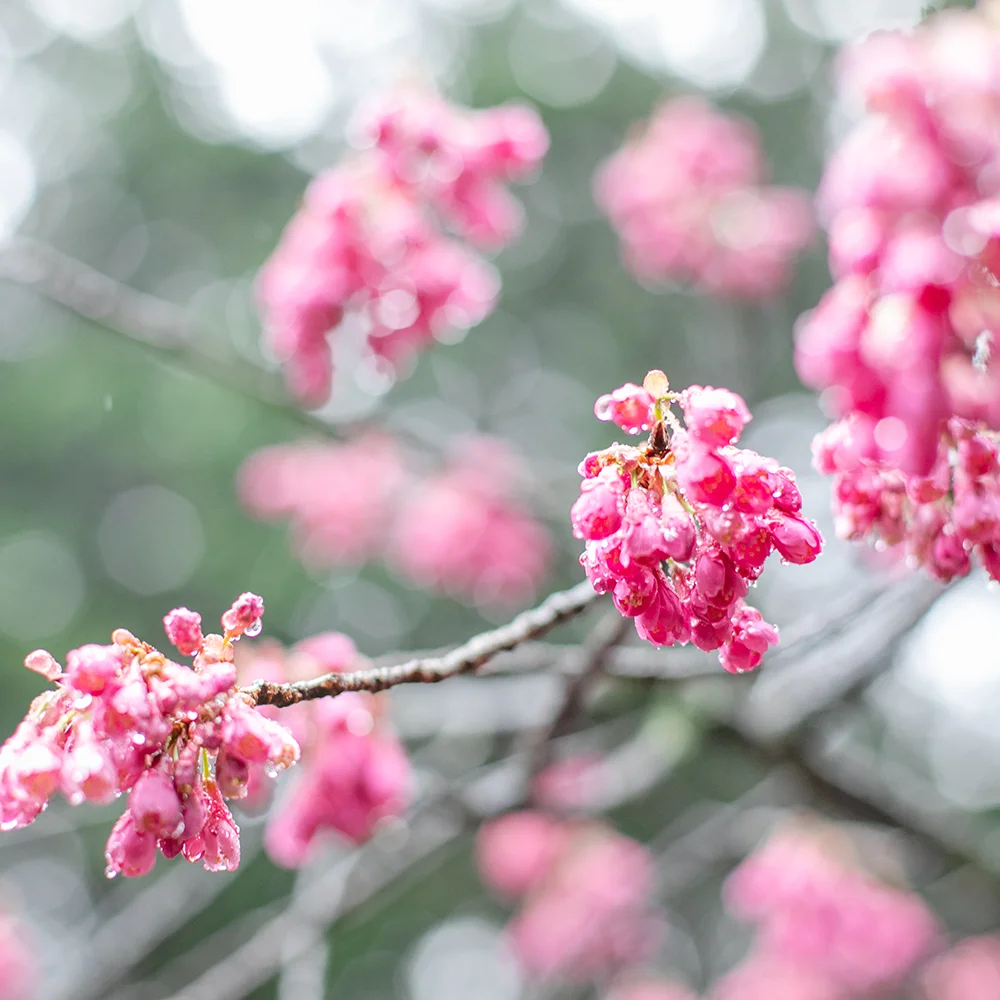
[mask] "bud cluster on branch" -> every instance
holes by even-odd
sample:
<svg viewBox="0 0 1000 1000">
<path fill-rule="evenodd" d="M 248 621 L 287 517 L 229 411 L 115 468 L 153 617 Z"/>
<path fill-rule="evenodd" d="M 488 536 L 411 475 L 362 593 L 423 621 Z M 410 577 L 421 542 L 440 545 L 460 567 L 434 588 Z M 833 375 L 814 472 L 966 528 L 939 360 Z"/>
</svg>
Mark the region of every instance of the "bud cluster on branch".
<svg viewBox="0 0 1000 1000">
<path fill-rule="evenodd" d="M 14 734 L 0 748 L 0 827 L 10 830 L 30 824 L 58 790 L 73 804 L 106 804 L 128 792 L 128 807 L 112 830 L 107 846 L 107 875 L 138 876 L 151 871 L 158 850 L 168 859 L 180 854 L 212 871 L 236 869 L 240 856 L 239 832 L 224 799 L 244 797 L 255 772 L 286 768 L 300 758 L 298 744 L 287 729 L 259 713 L 238 687 L 233 644 L 242 636 L 259 634 L 264 607 L 260 597 L 246 592 L 222 617 L 223 634 L 202 635 L 200 615 L 185 608 L 175 609 L 163 619 L 167 636 L 183 655 L 194 657 L 192 666 L 179 664 L 122 628 L 113 632 L 111 645 L 88 644 L 67 653 L 65 669 L 42 649 L 28 655 L 25 665 L 54 682 L 56 687 L 38 696 Z"/>
<path fill-rule="evenodd" d="M 735 446 L 751 414 L 742 398 L 728 390 L 693 386 L 680 393 L 671 392 L 663 372 L 652 371 L 641 386 L 627 384 L 598 400 L 595 411 L 600 419 L 612 421 L 629 434 L 650 431 L 648 442 L 640 446 L 619 445 L 588 455 L 581 465 L 581 494 L 570 512 L 575 535 L 587 542 L 580 562 L 598 593 L 611 592 L 619 612 L 634 619 L 639 636 L 656 645 L 693 643 L 702 650 L 718 650 L 722 666 L 734 673 L 759 667 L 766 649 L 778 643 L 778 631 L 743 601 L 773 549 L 789 563 L 811 563 L 821 552 L 822 538 L 814 523 L 803 516 L 794 474 L 776 461 Z M 683 428 L 670 407 L 679 402 L 686 424 Z"/>
</svg>

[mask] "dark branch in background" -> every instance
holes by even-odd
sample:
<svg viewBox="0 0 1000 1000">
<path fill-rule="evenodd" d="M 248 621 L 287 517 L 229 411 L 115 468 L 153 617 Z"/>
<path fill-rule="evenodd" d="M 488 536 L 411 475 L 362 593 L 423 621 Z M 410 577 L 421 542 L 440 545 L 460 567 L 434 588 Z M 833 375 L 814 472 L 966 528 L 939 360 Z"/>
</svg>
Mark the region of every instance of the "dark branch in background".
<svg viewBox="0 0 1000 1000">
<path fill-rule="evenodd" d="M 338 429 L 326 421 L 303 410 L 284 391 L 279 378 L 231 351 L 216 354 L 211 350 L 212 335 L 192 322 L 183 308 L 120 283 L 88 265 L 40 241 L 19 236 L 0 249 L 0 278 L 29 289 L 76 314 L 143 347 L 161 360 L 180 367 L 253 400 L 280 415 L 324 436 L 338 436 Z"/>
<path fill-rule="evenodd" d="M 352 691 L 378 692 L 401 684 L 438 682 L 476 670 L 500 652 L 513 649 L 523 642 L 542 636 L 559 624 L 583 612 L 600 598 L 586 579 L 569 590 L 552 594 L 537 607 L 516 616 L 510 623 L 476 636 L 442 656 L 413 659 L 400 664 L 343 673 L 331 673 L 315 679 L 285 684 L 258 681 L 243 689 L 255 704 L 285 707 L 301 702 Z"/>
<path fill-rule="evenodd" d="M 634 624 L 613 608 L 601 618 L 582 646 L 578 657 L 580 664 L 566 684 L 562 703 L 548 727 L 537 736 L 530 755 L 528 781 L 544 768 L 551 758 L 552 741 L 567 732 L 591 690 L 604 673 L 611 653 L 624 639 Z"/>
</svg>

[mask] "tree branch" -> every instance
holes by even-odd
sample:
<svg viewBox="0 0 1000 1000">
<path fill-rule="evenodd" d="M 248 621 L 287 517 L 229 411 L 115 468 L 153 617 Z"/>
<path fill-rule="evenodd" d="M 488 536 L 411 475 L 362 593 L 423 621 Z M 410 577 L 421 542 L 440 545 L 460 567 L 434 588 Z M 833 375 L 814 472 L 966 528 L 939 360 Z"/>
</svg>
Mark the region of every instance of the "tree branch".
<svg viewBox="0 0 1000 1000">
<path fill-rule="evenodd" d="M 632 626 L 631 620 L 622 616 L 616 609 L 610 609 L 598 622 L 580 650 L 579 658 L 581 662 L 576 673 L 566 682 L 562 702 L 549 725 L 537 735 L 530 753 L 528 780 L 542 770 L 551 758 L 552 741 L 566 732 L 595 684 L 604 673 L 611 653 L 625 637 Z"/>
<path fill-rule="evenodd" d="M 476 636 L 442 656 L 412 659 L 401 664 L 343 673 L 330 673 L 315 679 L 283 684 L 258 681 L 243 689 L 256 705 L 286 707 L 301 702 L 353 691 L 378 692 L 401 684 L 438 682 L 476 670 L 500 652 L 513 649 L 523 642 L 542 636 L 559 624 L 583 612 L 599 599 L 589 581 L 585 580 L 569 590 L 552 594 L 537 607 L 519 614 L 510 623 Z"/>
</svg>

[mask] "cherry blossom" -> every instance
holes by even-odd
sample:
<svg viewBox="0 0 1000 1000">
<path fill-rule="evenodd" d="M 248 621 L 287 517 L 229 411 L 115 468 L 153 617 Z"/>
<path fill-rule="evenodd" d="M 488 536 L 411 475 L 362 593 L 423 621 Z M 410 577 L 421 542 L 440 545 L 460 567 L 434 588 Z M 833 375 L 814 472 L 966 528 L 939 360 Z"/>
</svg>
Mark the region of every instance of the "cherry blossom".
<svg viewBox="0 0 1000 1000">
<path fill-rule="evenodd" d="M 642 129 L 627 139 L 623 147 L 604 164 L 595 178 L 595 196 L 620 236 L 625 263 L 641 280 L 685 282 L 704 292 L 745 300 L 766 299 L 781 291 L 790 281 L 793 259 L 813 237 L 812 212 L 805 192 L 764 184 L 765 166 L 759 138 L 751 121 L 721 113 L 703 99 L 684 97 L 665 102 Z"/>
<path fill-rule="evenodd" d="M 45 650 L 28 654 L 27 665 L 54 681 L 55 687 L 38 696 L 14 734 L 0 748 L 0 827 L 10 830 L 30 824 L 59 789 L 73 806 L 87 801 L 103 805 L 128 792 L 128 806 L 114 826 L 107 843 L 107 875 L 143 876 L 153 868 L 158 852 L 169 858 L 180 854 L 212 871 L 236 869 L 240 856 L 239 831 L 224 799 L 242 796 L 250 767 L 286 768 L 298 759 L 300 747 L 287 729 L 256 711 L 238 688 L 233 645 L 243 635 L 259 633 L 264 601 L 246 592 L 222 615 L 223 634 L 201 635 L 201 617 L 187 608 L 174 609 L 164 619 L 166 634 L 185 655 L 194 655 L 193 666 L 181 665 L 124 629 L 114 631 L 110 645 L 89 644 L 68 652 L 64 669 Z"/>
<path fill-rule="evenodd" d="M 259 276 L 258 290 L 267 344 L 284 365 L 289 388 L 306 403 L 319 406 L 330 393 L 335 352 L 332 335 L 341 336 L 352 324 L 363 332 L 367 351 L 395 376 L 401 373 L 421 349 L 481 322 L 493 309 L 499 290 L 499 276 L 475 248 L 497 250 L 512 240 L 520 227 L 521 209 L 505 188 L 510 181 L 524 179 L 536 169 L 547 149 L 548 135 L 535 112 L 515 104 L 475 112 L 449 103 L 436 95 L 414 93 L 379 102 L 362 123 L 360 148 L 311 182 L 300 208 Z"/>
<path fill-rule="evenodd" d="M 662 372 L 649 372 L 642 386 L 628 384 L 596 401 L 595 414 L 632 434 L 650 428 L 649 440 L 642 446 L 616 444 L 583 460 L 581 494 L 570 512 L 575 536 L 587 542 L 580 561 L 597 592 L 611 592 L 618 611 L 634 619 L 638 635 L 657 646 L 692 643 L 702 650 L 717 650 L 724 669 L 738 673 L 758 667 L 767 649 L 778 642 L 778 631 L 743 601 L 773 550 L 787 563 L 806 564 L 818 557 L 823 541 L 815 524 L 801 514 L 802 501 L 792 472 L 775 461 L 735 446 L 751 414 L 742 398 L 726 389 L 695 386 L 674 394 Z M 685 428 L 670 409 L 675 401 L 681 406 Z"/>
</svg>

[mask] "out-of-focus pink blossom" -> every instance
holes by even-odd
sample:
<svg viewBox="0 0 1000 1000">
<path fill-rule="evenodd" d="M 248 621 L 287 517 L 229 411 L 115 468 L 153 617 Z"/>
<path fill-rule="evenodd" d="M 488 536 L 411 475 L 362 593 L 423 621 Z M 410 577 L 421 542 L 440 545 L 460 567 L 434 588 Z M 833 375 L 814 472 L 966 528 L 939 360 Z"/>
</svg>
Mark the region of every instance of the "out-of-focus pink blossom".
<svg viewBox="0 0 1000 1000">
<path fill-rule="evenodd" d="M 695 994 L 685 987 L 673 982 L 648 978 L 626 980 L 617 984 L 608 995 L 608 1000 L 697 1000 Z"/>
<path fill-rule="evenodd" d="M 208 870 L 234 869 L 239 861 L 238 830 L 211 775 L 214 767 L 222 772 L 228 795 L 242 796 L 249 764 L 276 769 L 294 764 L 300 751 L 292 735 L 278 723 L 255 712 L 238 688 L 233 649 L 236 639 L 259 631 L 264 602 L 259 596 L 245 592 L 221 618 L 226 634 L 201 635 L 199 615 L 182 608 L 173 610 L 164 621 L 169 638 L 195 657 L 192 667 L 177 664 L 124 629 L 115 630 L 110 646 L 90 644 L 68 652 L 65 672 L 50 668 L 56 687 L 38 696 L 14 734 L 0 748 L 0 828 L 12 829 L 32 823 L 59 787 L 73 806 L 86 801 L 102 804 L 127 791 L 128 807 L 113 827 L 106 848 L 107 875 L 140 876 L 153 869 L 158 851 L 168 858 L 183 852 L 189 860 L 202 860 Z M 38 651 L 28 655 L 34 667 L 43 659 Z"/>
<path fill-rule="evenodd" d="M 836 855 L 816 837 L 799 830 L 779 831 L 731 875 L 726 885 L 726 901 L 735 914 L 758 925 L 757 949 L 770 961 L 774 959 L 826 981 L 848 995 L 897 986 L 937 944 L 938 930 L 934 917 L 918 896 L 882 885 Z"/>
<path fill-rule="evenodd" d="M 491 888 L 503 896 L 517 898 L 537 887 L 549 874 L 566 849 L 569 832 L 564 824 L 540 812 L 523 811 L 509 814 L 483 824 L 479 831 L 476 843 L 477 862 L 482 879 Z"/>
<path fill-rule="evenodd" d="M 0 910 L 0 1000 L 33 1000 L 40 995 L 37 988 L 39 980 L 36 957 L 24 932 L 11 915 Z"/>
<path fill-rule="evenodd" d="M 641 388 L 629 385 L 603 399 L 612 401 L 599 408 L 622 426 L 651 428 L 648 442 L 638 447 L 617 444 L 587 456 L 580 466 L 582 493 L 570 512 L 575 536 L 586 541 L 581 563 L 597 592 L 611 592 L 618 611 L 634 619 L 638 635 L 657 646 L 692 642 L 702 650 L 718 650 L 723 667 L 736 674 L 759 667 L 766 649 L 778 643 L 778 631 L 743 601 L 773 549 L 789 563 L 807 564 L 819 556 L 823 542 L 816 525 L 801 514 L 801 498 L 792 471 L 736 444 L 751 415 L 743 399 L 728 390 L 694 386 L 680 393 L 671 392 L 663 372 L 650 372 Z M 686 425 L 683 429 L 670 407 L 679 402 Z M 624 406 L 622 420 L 616 419 L 614 405 Z M 643 413 L 627 412 L 638 399 Z"/>
<path fill-rule="evenodd" d="M 324 443 L 281 445 L 259 450 L 244 463 L 238 477 L 238 491 L 241 501 L 254 516 L 271 519 L 290 518 L 294 550 L 310 566 L 358 564 L 369 559 L 383 546 L 394 501 L 406 475 L 396 442 L 386 436 L 369 434 L 347 444 Z"/>
<path fill-rule="evenodd" d="M 996 98 L 996 67 L 1000 62 L 1000 26 L 989 3 L 974 10 L 938 12 L 910 32 L 879 32 L 846 51 L 841 60 L 840 89 L 863 101 L 867 112 L 829 160 L 819 193 L 828 230 L 834 287 L 799 325 L 795 363 L 804 382 L 821 390 L 830 409 L 867 440 L 858 449 L 866 460 L 863 470 L 838 469 L 837 505 L 843 533 L 856 537 L 869 533 L 872 521 L 913 520 L 894 538 L 883 522 L 878 539 L 891 546 L 906 537 L 916 559 L 944 578 L 967 573 L 972 545 L 988 546 L 979 556 L 989 565 L 993 560 L 992 544 L 980 526 L 969 535 L 970 522 L 994 520 L 979 497 L 912 513 L 892 510 L 915 477 L 933 478 L 948 463 L 949 423 L 957 418 L 987 437 L 1000 428 L 1000 367 L 987 348 L 1000 332 L 1000 172 L 1000 110 Z M 882 513 L 872 509 L 882 488 L 888 493 Z"/>
<path fill-rule="evenodd" d="M 814 463 L 819 471 L 833 476 L 833 508 L 838 536 L 854 541 L 867 541 L 881 548 L 898 546 L 912 566 L 923 566 L 930 574 L 946 582 L 969 573 L 975 556 L 994 580 L 1000 580 L 1000 434 L 986 430 L 982 424 L 951 418 L 941 435 L 936 460 L 926 475 L 917 476 L 889 466 L 880 460 L 872 443 L 874 435 L 869 419 L 856 412 L 818 435 L 813 444 Z"/>
<path fill-rule="evenodd" d="M 489 823 L 481 833 L 477 852 L 484 880 L 505 895 L 522 897 L 521 907 L 508 924 L 507 933 L 513 950 L 526 974 L 534 980 L 594 981 L 641 961 L 658 942 L 663 926 L 652 905 L 655 876 L 654 862 L 644 846 L 597 823 L 559 822 L 536 813 L 521 813 Z"/>
<path fill-rule="evenodd" d="M 523 603 L 535 593 L 548 567 L 551 545 L 546 529 L 516 500 L 505 471 L 513 465 L 513 458 L 501 441 L 477 437 L 439 474 L 414 487 L 399 503 L 388 548 L 388 562 L 408 582 L 479 606 L 502 607 Z"/>
<path fill-rule="evenodd" d="M 387 704 L 381 696 L 358 692 L 301 704 L 282 710 L 280 716 L 301 745 L 301 761 L 291 788 L 277 803 L 265 831 L 265 846 L 271 859 L 285 867 L 298 867 L 310 858 L 325 834 L 333 830 L 356 844 L 368 840 L 381 822 L 402 814 L 409 805 L 413 781 L 412 770 L 404 748 L 389 728 Z M 351 639 L 339 633 L 325 633 L 311 637 L 286 651 L 273 644 L 240 656 L 240 673 L 247 678 L 265 676 L 276 683 L 314 678 L 324 673 L 363 668 L 367 662 L 358 653 Z M 252 807 L 269 797 L 271 780 L 265 763 L 249 765 L 248 798 Z M 254 713 L 262 723 L 276 710 L 264 706 Z"/>
<path fill-rule="evenodd" d="M 496 250 L 510 242 L 520 229 L 521 206 L 506 190 L 512 180 L 523 180 L 537 168 L 548 146 L 547 132 L 535 112 L 516 104 L 473 112 L 432 95 L 411 93 L 404 99 L 383 100 L 368 112 L 360 130 L 363 147 L 311 182 L 302 205 L 259 275 L 258 292 L 268 344 L 284 364 L 290 389 L 305 401 L 319 405 L 329 396 L 335 357 L 331 337 L 348 315 L 364 328 L 368 350 L 398 375 L 417 352 L 454 330 L 472 327 L 492 311 L 500 285 L 495 271 L 473 247 Z M 461 240 L 445 235 L 450 228 Z"/>
<path fill-rule="evenodd" d="M 684 97 L 664 103 L 639 133 L 633 136 L 603 166 L 595 178 L 595 196 L 620 236 L 625 263 L 642 280 L 683 282 L 705 292 L 741 299 L 765 299 L 778 293 L 789 283 L 793 260 L 813 236 L 812 212 L 806 192 L 766 185 L 760 140 L 751 122 L 723 114 L 702 99 Z"/>
<path fill-rule="evenodd" d="M 931 963 L 922 978 L 928 1000 L 993 1000 L 1000 995 L 1000 938 L 993 936 L 968 938 L 953 946 L 949 951 Z"/>
<path fill-rule="evenodd" d="M 709 1000 L 848 1000 L 840 986 L 824 976 L 820 970 L 787 961 L 782 957 L 768 952 L 752 954 L 733 970 L 716 983 L 708 995 Z"/>
</svg>

